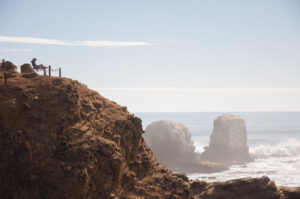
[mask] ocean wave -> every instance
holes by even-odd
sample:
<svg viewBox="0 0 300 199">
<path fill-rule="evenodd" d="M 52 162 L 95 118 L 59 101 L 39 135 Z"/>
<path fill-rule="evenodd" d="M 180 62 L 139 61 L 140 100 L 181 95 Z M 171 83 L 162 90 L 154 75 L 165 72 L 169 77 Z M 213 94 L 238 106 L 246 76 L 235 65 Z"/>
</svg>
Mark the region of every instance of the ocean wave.
<svg viewBox="0 0 300 199">
<path fill-rule="evenodd" d="M 196 153 L 200 153 L 204 152 L 204 147 L 207 146 L 208 146 L 208 144 L 204 145 L 206 144 L 201 144 L 203 143 L 197 140 L 193 140 L 193 142 L 195 147 L 195 151 Z"/>
<path fill-rule="evenodd" d="M 260 145 L 256 147 L 252 147 L 250 148 L 250 152 L 255 158 L 259 158 L 278 157 L 283 157 L 300 156 L 300 140 L 294 139 L 291 139 L 284 141 L 271 146 L 269 145 Z"/>
<path fill-rule="evenodd" d="M 280 157 L 287 157 L 300 156 L 300 140 L 298 139 L 290 139 L 283 141 L 273 145 L 262 144 L 254 147 L 250 147 L 249 150 L 250 154 L 256 158 Z M 195 152 L 200 153 L 204 152 L 204 146 L 208 146 L 208 144 L 203 144 L 203 141 L 194 140 L 195 150 Z"/>
</svg>

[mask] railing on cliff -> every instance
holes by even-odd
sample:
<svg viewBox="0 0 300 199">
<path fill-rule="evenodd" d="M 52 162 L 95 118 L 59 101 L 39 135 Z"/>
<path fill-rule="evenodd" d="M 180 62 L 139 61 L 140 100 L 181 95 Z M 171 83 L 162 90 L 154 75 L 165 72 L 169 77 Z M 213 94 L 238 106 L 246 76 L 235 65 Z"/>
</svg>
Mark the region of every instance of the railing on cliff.
<svg viewBox="0 0 300 199">
<path fill-rule="evenodd" d="M 34 69 L 36 73 L 37 71 L 37 73 L 41 71 L 41 70 L 43 71 L 43 75 L 46 76 L 48 75 L 50 78 L 52 76 L 52 72 L 58 72 L 58 75 L 60 78 L 62 73 L 61 70 L 62 72 L 61 68 L 53 69 L 52 68 L 50 64 L 47 68 L 43 69 L 36 69 L 38 70 Z M 48 70 L 48 74 L 47 73 Z"/>
<path fill-rule="evenodd" d="M 49 67 L 40 68 L 36 69 L 30 65 L 31 66 L 33 71 L 38 74 L 40 75 L 42 75 L 38 73 L 41 71 L 43 71 L 43 75 L 46 76 L 52 77 L 50 76 L 52 76 L 52 72 L 56 72 L 57 73 L 58 71 L 58 76 L 60 77 L 62 76 L 62 72 L 61 68 L 52 69 L 51 65 L 47 66 Z M 4 85 L 8 84 L 7 83 L 7 80 L 9 77 L 7 72 L 5 72 L 3 73 Z M 3 67 L 5 63 L 5 59 L 2 59 L 2 65 Z M 21 67 L 23 66 L 14 66 L 17 67 L 20 71 L 21 73 Z M 47 73 L 48 70 L 48 75 Z"/>
</svg>

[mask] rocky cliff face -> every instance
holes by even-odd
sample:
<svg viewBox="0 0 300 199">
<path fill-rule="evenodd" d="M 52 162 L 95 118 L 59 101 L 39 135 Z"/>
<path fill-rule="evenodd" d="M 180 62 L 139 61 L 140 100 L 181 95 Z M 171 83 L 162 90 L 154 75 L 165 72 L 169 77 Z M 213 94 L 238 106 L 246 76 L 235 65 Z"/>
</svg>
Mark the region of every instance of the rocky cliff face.
<svg viewBox="0 0 300 199">
<path fill-rule="evenodd" d="M 241 194 L 245 198 L 257 198 L 261 196 L 268 198 L 284 197 L 291 193 L 296 195 L 299 191 L 291 191 L 284 188 L 278 188 L 268 180 L 252 179 L 238 180 L 234 182 L 220 183 L 189 182 L 174 174 L 169 170 L 156 162 L 152 152 L 146 145 L 142 137 L 143 132 L 140 119 L 129 113 L 126 109 L 90 90 L 84 85 L 70 79 L 35 75 L 31 76 L 26 76 L 16 73 L 7 80 L 7 85 L 4 86 L 3 73 L 6 69 L 0 65 L 0 192 L 1 198 L 124 198 L 240 198 Z M 222 197 L 223 193 L 229 193 L 228 197 Z M 240 185 L 248 188 L 239 189 Z"/>
<path fill-rule="evenodd" d="M 126 108 L 104 98 L 80 83 L 69 79 L 41 76 L 37 76 L 33 78 L 24 78 L 19 73 L 7 80 L 7 85 L 3 87 L 3 74 L 1 74 L 0 101 L 0 169 L 0 198 L 112 198 L 138 196 L 166 196 L 172 194 L 179 197 L 187 196 L 188 183 L 177 177 L 164 167 L 157 164 L 152 153 L 146 145 L 142 138 L 142 128 L 140 119 L 129 113 Z M 150 192 L 150 188 L 155 191 Z"/>
</svg>

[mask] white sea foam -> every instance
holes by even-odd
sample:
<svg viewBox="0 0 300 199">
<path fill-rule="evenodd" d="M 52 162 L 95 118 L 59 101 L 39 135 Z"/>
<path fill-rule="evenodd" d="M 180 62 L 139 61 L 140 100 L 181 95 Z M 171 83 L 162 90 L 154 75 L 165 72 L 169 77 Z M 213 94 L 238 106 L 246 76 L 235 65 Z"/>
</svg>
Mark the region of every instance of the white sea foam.
<svg viewBox="0 0 300 199">
<path fill-rule="evenodd" d="M 260 177 L 266 175 L 278 185 L 289 186 L 300 186 L 300 175 L 299 177 L 300 169 L 300 140 L 294 139 L 289 139 L 291 140 L 283 141 L 274 145 L 261 145 L 254 147 L 250 148 L 251 154 L 255 157 L 255 161 L 249 163 L 245 165 L 235 165 L 231 166 L 229 170 L 222 172 L 218 173 L 206 174 L 192 174 L 188 176 L 192 179 L 197 179 L 208 181 L 225 181 L 238 178 L 249 177 Z M 195 148 L 202 147 L 203 146 L 199 146 Z"/>
<path fill-rule="evenodd" d="M 300 140 L 294 139 L 290 139 L 279 143 L 272 146 L 266 145 L 260 145 L 256 147 L 250 148 L 250 153 L 254 155 L 255 158 L 259 158 L 276 157 L 287 157 L 296 156 L 300 154 Z"/>
<path fill-rule="evenodd" d="M 204 151 L 204 147 L 208 145 L 209 144 L 205 145 L 203 144 L 197 140 L 193 140 L 193 141 L 195 148 L 195 152 L 200 153 L 202 153 Z"/>
</svg>

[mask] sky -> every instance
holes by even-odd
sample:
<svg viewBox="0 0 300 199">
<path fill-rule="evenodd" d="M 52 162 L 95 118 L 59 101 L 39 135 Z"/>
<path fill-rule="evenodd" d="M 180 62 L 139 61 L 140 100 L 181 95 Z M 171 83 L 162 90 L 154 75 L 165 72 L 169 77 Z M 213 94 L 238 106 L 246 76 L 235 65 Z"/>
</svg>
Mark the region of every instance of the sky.
<svg viewBox="0 0 300 199">
<path fill-rule="evenodd" d="M 78 80 L 106 97 L 126 106 L 132 112 L 174 112 L 229 111 L 300 111 L 300 0 L 188 0 L 184 1 L 180 0 L 149 1 L 143 0 L 112 0 L 108 1 L 96 0 L 0 0 L 0 57 L 19 65 L 30 62 L 33 57 L 38 58 L 37 62 L 57 68 L 61 66 L 63 76 Z"/>
</svg>

